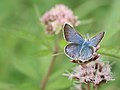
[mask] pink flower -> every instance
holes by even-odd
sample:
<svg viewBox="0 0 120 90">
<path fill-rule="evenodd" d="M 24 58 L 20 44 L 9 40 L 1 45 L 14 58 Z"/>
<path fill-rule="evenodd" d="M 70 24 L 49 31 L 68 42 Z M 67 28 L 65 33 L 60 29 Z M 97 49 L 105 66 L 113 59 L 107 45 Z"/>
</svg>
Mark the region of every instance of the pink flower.
<svg viewBox="0 0 120 90">
<path fill-rule="evenodd" d="M 98 60 L 91 62 L 87 64 L 85 65 L 87 66 L 82 67 L 81 65 L 77 66 L 71 70 L 73 70 L 73 71 L 71 74 L 70 72 L 68 76 L 67 74 L 65 75 L 69 77 L 70 75 L 70 78 L 74 79 L 77 78 L 75 79 L 82 83 L 90 83 L 90 82 L 94 84 L 95 85 L 97 85 L 104 81 L 109 81 L 113 80 L 112 75 L 111 68 L 109 64 L 110 63 L 108 63 Z"/>
<path fill-rule="evenodd" d="M 45 25 L 46 31 L 48 34 L 53 34 L 53 33 L 57 34 L 61 31 L 62 27 L 64 24 L 64 23 L 68 23 L 74 26 L 80 25 L 79 24 L 78 17 L 73 15 L 72 9 L 71 11 L 69 8 L 62 4 L 58 4 L 60 5 L 57 5 L 51 9 L 51 10 L 47 12 L 40 18 L 41 22 Z"/>
</svg>

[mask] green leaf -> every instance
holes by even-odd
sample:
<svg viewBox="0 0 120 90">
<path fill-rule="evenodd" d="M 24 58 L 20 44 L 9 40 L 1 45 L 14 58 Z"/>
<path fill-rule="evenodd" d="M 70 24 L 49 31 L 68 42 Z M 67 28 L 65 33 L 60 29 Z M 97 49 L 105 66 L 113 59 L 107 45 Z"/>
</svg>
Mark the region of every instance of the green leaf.
<svg viewBox="0 0 120 90">
<path fill-rule="evenodd" d="M 22 73 L 26 75 L 31 78 L 36 79 L 40 78 L 39 77 L 39 74 L 38 74 L 36 66 L 38 66 L 38 65 L 35 61 L 31 60 L 26 60 L 28 59 L 24 60 L 26 59 L 22 60 L 14 60 L 13 63 L 16 69 L 20 71 Z"/>
<path fill-rule="evenodd" d="M 109 46 L 103 46 L 105 47 L 101 47 L 99 51 L 97 52 L 103 55 L 113 57 L 119 59 L 120 59 L 120 48 L 113 47 Z"/>
<path fill-rule="evenodd" d="M 48 83 L 47 89 L 45 90 L 62 90 L 62 89 L 70 87 L 72 84 L 72 82 L 67 78 L 61 75 L 61 77 L 60 75 L 57 79 L 56 77 L 56 80 L 52 81 L 53 82 Z"/>
<path fill-rule="evenodd" d="M 0 90 L 22 90 L 17 88 L 16 89 L 15 85 L 7 83 L 4 83 L 0 82 Z"/>
<path fill-rule="evenodd" d="M 109 0 L 87 0 L 86 2 L 81 4 L 77 7 L 75 7 L 77 8 L 73 11 L 77 14 L 75 15 L 79 15 L 79 18 L 83 18 L 84 17 L 96 9 L 103 5 L 107 4 L 107 1 Z"/>
</svg>

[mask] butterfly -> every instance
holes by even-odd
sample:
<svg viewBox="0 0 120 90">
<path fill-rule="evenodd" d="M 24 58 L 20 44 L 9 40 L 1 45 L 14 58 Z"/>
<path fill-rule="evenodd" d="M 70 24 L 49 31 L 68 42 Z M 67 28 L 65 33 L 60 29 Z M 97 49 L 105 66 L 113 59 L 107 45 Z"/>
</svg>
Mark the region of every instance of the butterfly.
<svg viewBox="0 0 120 90">
<path fill-rule="evenodd" d="M 96 51 L 95 52 L 95 47 L 96 49 L 98 45 L 104 36 L 105 32 L 102 32 L 90 39 L 85 40 L 78 32 L 76 32 L 74 28 L 68 24 L 66 24 L 65 23 L 64 28 L 63 34 L 65 39 L 68 43 L 68 44 L 64 49 L 65 54 L 69 57 L 74 60 L 77 60 L 83 62 L 89 61 L 93 56 Z"/>
</svg>

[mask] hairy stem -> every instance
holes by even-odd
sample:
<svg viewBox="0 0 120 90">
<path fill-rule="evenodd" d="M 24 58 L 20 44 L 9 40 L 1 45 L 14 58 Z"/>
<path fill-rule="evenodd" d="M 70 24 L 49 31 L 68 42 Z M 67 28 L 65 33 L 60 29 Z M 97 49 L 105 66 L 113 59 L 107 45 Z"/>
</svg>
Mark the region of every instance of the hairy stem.
<svg viewBox="0 0 120 90">
<path fill-rule="evenodd" d="M 41 84 L 41 90 L 45 90 L 46 86 L 50 76 L 55 63 L 55 61 L 57 57 L 57 55 L 53 55 L 58 53 L 58 49 L 57 38 L 55 41 L 55 45 L 54 49 L 53 54 L 50 65 L 46 74 Z"/>
</svg>

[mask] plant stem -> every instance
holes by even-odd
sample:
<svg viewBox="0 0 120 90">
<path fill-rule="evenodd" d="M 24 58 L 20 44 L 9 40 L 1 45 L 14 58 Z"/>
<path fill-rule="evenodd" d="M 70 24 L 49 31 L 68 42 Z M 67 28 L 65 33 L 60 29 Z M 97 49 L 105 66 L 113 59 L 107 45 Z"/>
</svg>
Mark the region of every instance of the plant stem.
<svg viewBox="0 0 120 90">
<path fill-rule="evenodd" d="M 100 86 L 96 85 L 94 86 L 94 90 L 98 90 L 98 87 Z"/>
<path fill-rule="evenodd" d="M 90 83 L 88 83 L 87 86 L 87 90 L 90 90 Z"/>
<path fill-rule="evenodd" d="M 58 49 L 57 38 L 55 41 L 55 45 L 54 49 L 53 54 L 50 65 L 48 69 L 47 73 L 44 78 L 41 84 L 41 90 L 45 90 L 46 86 L 50 76 L 55 63 L 55 61 L 57 57 L 57 55 L 53 55 L 58 53 Z"/>
</svg>

